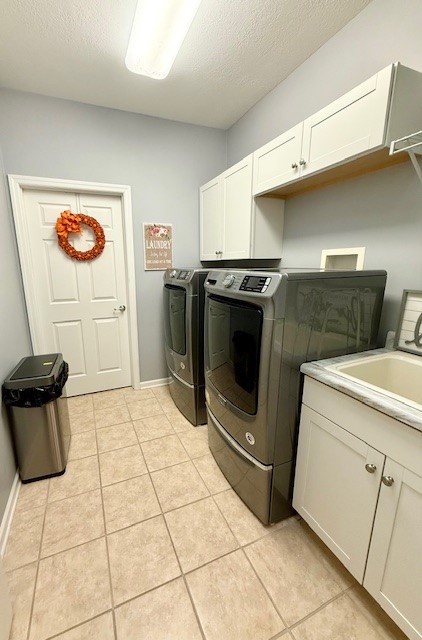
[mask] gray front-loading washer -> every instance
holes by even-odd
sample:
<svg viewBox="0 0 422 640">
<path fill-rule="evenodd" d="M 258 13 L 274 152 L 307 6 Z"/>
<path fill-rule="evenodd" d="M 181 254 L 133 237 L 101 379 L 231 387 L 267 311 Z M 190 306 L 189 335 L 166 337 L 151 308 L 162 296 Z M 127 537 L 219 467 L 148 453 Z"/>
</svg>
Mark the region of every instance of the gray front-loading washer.
<svg viewBox="0 0 422 640">
<path fill-rule="evenodd" d="M 204 283 L 208 270 L 204 269 L 184 268 L 167 269 L 164 275 L 164 306 L 165 350 L 167 366 L 171 378 L 170 391 L 173 399 L 178 408 L 194 426 L 207 423 L 205 404 L 204 364 Z"/>
</svg>

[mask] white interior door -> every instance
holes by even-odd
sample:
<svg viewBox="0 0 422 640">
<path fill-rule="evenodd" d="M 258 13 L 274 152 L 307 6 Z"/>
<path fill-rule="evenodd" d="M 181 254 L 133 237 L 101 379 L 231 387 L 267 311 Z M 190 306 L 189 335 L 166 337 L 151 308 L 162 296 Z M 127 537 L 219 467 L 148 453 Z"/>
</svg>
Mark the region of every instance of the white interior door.
<svg viewBox="0 0 422 640">
<path fill-rule="evenodd" d="M 35 321 L 36 344 L 33 345 L 37 353 L 61 352 L 69 365 L 70 372 L 67 387 L 67 395 L 75 395 L 131 385 L 131 379 L 128 316 L 127 312 L 118 308 L 127 306 L 127 288 L 121 199 L 117 196 L 68 193 L 59 191 L 27 189 L 22 192 L 26 232 L 31 239 L 28 258 L 32 273 L 26 280 L 26 290 L 30 285 L 31 291 L 25 293 Z M 103 253 L 93 261 L 80 262 L 69 258 L 58 245 L 55 227 L 57 218 L 65 208 L 75 213 L 85 213 L 97 219 L 104 228 L 106 243 Z M 85 251 L 92 247 L 95 241 L 91 228 L 84 225 L 82 235 L 72 234 L 69 239 L 78 250 Z"/>
</svg>

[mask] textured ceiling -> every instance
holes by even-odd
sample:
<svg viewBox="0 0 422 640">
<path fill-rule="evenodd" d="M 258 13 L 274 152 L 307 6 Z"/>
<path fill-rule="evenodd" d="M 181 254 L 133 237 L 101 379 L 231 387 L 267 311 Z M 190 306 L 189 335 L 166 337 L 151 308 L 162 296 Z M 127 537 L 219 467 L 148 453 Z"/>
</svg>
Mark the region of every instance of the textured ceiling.
<svg viewBox="0 0 422 640">
<path fill-rule="evenodd" d="M 259 100 L 287 76 L 368 4 L 371 0 L 203 0 L 168 78 L 158 81 L 133 74 L 126 69 L 124 62 L 136 0 L 0 0 L 0 85 L 17 89 L 176 120 L 227 129 Z"/>
</svg>

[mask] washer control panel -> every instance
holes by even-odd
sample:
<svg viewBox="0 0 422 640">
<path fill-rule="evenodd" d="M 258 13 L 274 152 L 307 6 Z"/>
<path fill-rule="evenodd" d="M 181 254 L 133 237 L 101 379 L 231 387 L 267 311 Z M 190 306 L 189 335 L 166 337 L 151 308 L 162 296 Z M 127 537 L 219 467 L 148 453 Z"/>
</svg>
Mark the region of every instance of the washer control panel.
<svg viewBox="0 0 422 640">
<path fill-rule="evenodd" d="M 188 280 L 190 275 L 190 271 L 186 270 L 181 270 L 178 275 L 178 279 L 181 280 Z"/>
<path fill-rule="evenodd" d="M 271 277 L 249 275 L 244 277 L 240 286 L 240 290 L 242 291 L 258 293 L 263 293 L 267 290 L 269 285 L 271 281 Z"/>
</svg>

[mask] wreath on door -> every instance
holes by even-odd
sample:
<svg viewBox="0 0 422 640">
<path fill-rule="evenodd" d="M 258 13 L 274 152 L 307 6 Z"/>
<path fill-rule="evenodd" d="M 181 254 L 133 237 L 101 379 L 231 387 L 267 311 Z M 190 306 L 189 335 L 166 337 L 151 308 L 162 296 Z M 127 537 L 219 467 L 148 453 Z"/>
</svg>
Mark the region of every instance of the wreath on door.
<svg viewBox="0 0 422 640">
<path fill-rule="evenodd" d="M 96 219 L 85 214 L 74 214 L 69 210 L 64 210 L 57 220 L 55 227 L 58 238 L 58 243 L 62 250 L 70 257 L 79 261 L 89 261 L 95 259 L 103 252 L 105 244 L 105 236 L 103 228 Z M 68 239 L 69 233 L 82 233 L 81 225 L 87 225 L 92 229 L 95 235 L 95 243 L 93 247 L 86 251 L 78 251 L 69 243 Z"/>
</svg>

